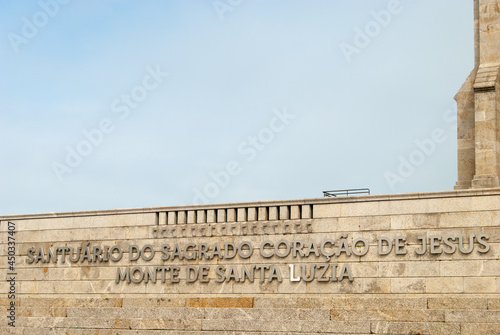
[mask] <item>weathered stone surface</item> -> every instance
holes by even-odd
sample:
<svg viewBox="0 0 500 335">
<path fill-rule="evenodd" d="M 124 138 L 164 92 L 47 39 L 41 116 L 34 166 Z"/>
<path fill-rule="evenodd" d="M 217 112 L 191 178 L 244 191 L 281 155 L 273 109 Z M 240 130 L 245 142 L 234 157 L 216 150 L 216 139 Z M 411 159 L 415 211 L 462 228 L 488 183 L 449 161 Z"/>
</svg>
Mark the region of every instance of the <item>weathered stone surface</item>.
<svg viewBox="0 0 500 335">
<path fill-rule="evenodd" d="M 373 334 L 408 334 L 449 335 L 453 335 L 460 334 L 460 324 L 446 324 L 442 323 L 420 322 L 391 322 L 381 321 L 377 322 L 371 323 L 371 330 Z"/>
<path fill-rule="evenodd" d="M 249 333 L 242 331 L 186 331 L 178 332 L 180 331 L 158 330 L 109 330 L 87 329 L 83 330 L 77 329 L 69 329 L 67 335 L 86 335 L 90 334 L 105 335 L 148 335 L 152 334 L 155 335 L 159 334 L 164 335 L 243 335 Z M 263 331 L 261 332 L 252 332 L 252 335 L 294 335 L 298 332 L 285 332 Z M 325 332 L 321 334 L 329 335 L 338 334 L 338 332 Z M 358 333 L 353 335 L 371 335 L 368 333 Z M 300 333 L 306 335 L 314 335 L 318 333 Z"/>
<path fill-rule="evenodd" d="M 464 277 L 442 277 L 440 278 L 428 278 L 426 281 L 426 293 L 464 293 Z"/>
<path fill-rule="evenodd" d="M 396 279 L 391 279 L 391 293 L 425 293 L 426 285 L 425 279 L 415 278 L 398 278 Z"/>
<path fill-rule="evenodd" d="M 187 303 L 187 307 L 191 307 L 210 308 L 214 307 L 223 308 L 252 308 L 254 304 L 254 298 L 245 298 L 247 297 L 235 298 L 228 297 L 226 298 L 188 298 Z"/>
<path fill-rule="evenodd" d="M 331 309 L 331 320 L 348 321 L 406 321 L 410 320 L 414 322 L 445 322 L 445 311 L 427 310 L 412 310 L 390 309 L 364 310 L 366 311 L 338 309 Z"/>
<path fill-rule="evenodd" d="M 464 291 L 467 293 L 499 293 L 497 289 L 497 278 L 493 277 L 481 277 L 483 278 L 465 277 L 464 280 Z"/>
<path fill-rule="evenodd" d="M 146 308 L 140 307 L 136 308 L 132 307 L 128 308 L 80 308 L 67 308 L 68 317 L 79 318 L 93 318 L 105 316 L 109 318 L 134 319 L 132 318 L 166 318 L 172 320 L 178 319 L 182 320 L 197 319 L 203 319 L 204 310 L 200 308 L 176 308 L 178 307 L 166 308 L 161 307 L 159 308 Z"/>
<path fill-rule="evenodd" d="M 348 299 L 347 303 L 348 309 L 359 310 L 371 310 L 375 309 L 388 310 L 396 309 L 409 310 L 423 310 L 427 309 L 427 299 L 423 297 L 406 297 L 404 296 L 400 298 L 386 297 L 353 297 Z"/>
<path fill-rule="evenodd" d="M 448 322 L 453 322 L 476 323 L 494 323 L 500 321 L 500 311 L 471 310 L 447 310 L 445 316 L 445 320 Z"/>
<path fill-rule="evenodd" d="M 488 309 L 491 310 L 500 310 L 500 298 L 489 298 L 488 301 Z"/>
<path fill-rule="evenodd" d="M 462 335 L 486 334 L 500 334 L 500 323 L 499 325 L 497 321 L 496 323 L 466 323 L 462 325 Z"/>
<path fill-rule="evenodd" d="M 282 321 L 262 321 L 242 322 L 239 320 L 202 320 L 202 330 L 221 331 L 235 331 L 258 332 L 272 331 L 281 332 L 290 332 L 301 333 L 305 332 L 324 333 L 334 332 L 340 334 L 348 334 L 369 333 L 370 329 L 369 323 L 363 322 L 322 321 L 311 322 L 307 321 L 296 320 L 292 322 L 286 320 Z"/>
<path fill-rule="evenodd" d="M 497 117 L 500 107 L 498 103 L 499 91 L 498 93 L 500 60 L 498 44 L 498 31 L 492 28 L 498 26 L 499 16 L 498 3 L 488 0 L 475 0 L 475 68 L 464 84 L 455 98 L 458 104 L 458 154 L 459 162 L 456 189 L 498 187 L 500 183 L 498 175 L 500 163 L 498 153 L 499 142 L 497 134 Z"/>
<path fill-rule="evenodd" d="M 467 309 L 488 309 L 488 298 L 462 297 L 428 297 L 428 308 L 432 310 L 439 309 L 443 309 L 447 310 L 456 309 L 462 310 Z"/>
<path fill-rule="evenodd" d="M 161 298 L 127 298 L 123 299 L 121 306 L 111 306 L 114 307 L 123 307 L 127 308 L 128 307 L 191 307 L 186 305 L 188 300 L 184 298 L 173 298 L 163 297 Z M 80 307 L 85 307 L 84 305 Z"/>
<path fill-rule="evenodd" d="M 177 213 L 169 224 L 133 225 L 67 229 L 59 218 L 54 221 L 58 229 L 43 230 L 29 229 L 18 231 L 16 298 L 17 333 L 24 334 L 35 329 L 51 334 L 173 334 L 309 334 L 313 333 L 336 334 L 452 334 L 473 330 L 468 324 L 481 324 L 475 328 L 495 333 L 500 316 L 499 297 L 500 217 L 497 201 L 487 200 L 500 197 L 500 190 L 442 193 L 400 195 L 398 199 L 360 198 L 352 200 L 328 200 L 334 203 L 293 204 L 276 202 L 219 208 L 188 207 L 174 210 L 163 209 L 157 213 Z M 88 245 L 108 246 L 119 245 L 123 250 L 123 258 L 118 262 L 51 262 L 28 265 L 26 257 L 29 248 L 84 247 Z M 152 269 L 159 266 L 180 266 L 179 283 L 161 282 L 160 275 L 147 283 L 115 283 L 117 270 L 135 267 Z M 206 259 L 198 257 L 201 242 L 211 247 L 217 242 L 224 250 L 224 243 L 254 245 L 253 254 L 248 258 L 239 257 Z M 469 235 L 476 238 L 472 252 L 460 251 L 458 240 L 454 241 L 455 252 L 448 254 L 449 248 L 440 240 L 441 253 L 419 255 L 420 238 L 449 236 L 463 237 L 467 250 Z M 215 266 L 234 267 L 238 272 L 256 265 L 275 265 L 281 275 L 270 282 L 270 272 L 255 272 L 253 281 L 235 278 L 217 284 Z M 336 265 L 335 275 L 339 276 L 342 265 L 349 265 L 353 279 L 318 281 L 318 271 L 311 280 L 311 266 Z M 326 251 L 337 250 L 344 238 L 348 246 L 360 239 L 369 246 L 366 255 L 357 256 L 360 246 L 327 257 L 319 253 L 321 242 L 330 239 L 333 244 L 326 246 Z M 197 255 L 192 259 L 161 260 L 163 246 L 184 246 L 193 243 L 187 254 Z M 378 254 L 378 239 L 381 235 L 392 241 L 403 236 L 402 253 Z M 311 208 L 322 206 L 330 210 L 340 207 L 338 216 L 302 220 L 304 206 Z M 208 266 L 207 283 L 186 283 L 186 266 Z M 157 254 L 152 260 L 131 260 L 128 248 L 132 244 L 139 246 L 150 245 Z M 276 251 L 274 244 L 290 242 L 290 253 L 282 257 L 261 255 L 259 247 L 265 240 L 273 243 L 263 251 L 283 253 L 287 250 L 284 244 Z M 295 266 L 295 275 L 302 275 L 301 266 L 307 266 L 305 277 L 293 283 L 288 269 L 291 264 Z M 489 248 L 488 252 L 479 252 L 481 245 L 476 239 L 487 233 Z M 0 296 L 1 316 L 7 317 L 10 300 Z M 5 243 L 0 248 L 0 268 L 8 268 Z M 194 223 L 177 223 L 183 214 L 191 213 Z M 0 291 L 9 292 L 6 273 L 0 284 Z M 279 208 L 288 210 L 288 219 L 279 220 Z M 5 226 L 0 225 L 0 238 L 3 242 L 7 236 Z M 232 222 L 203 222 L 220 220 L 227 213 Z M 0 333 L 13 333 L 5 325 L 0 325 Z M 247 216 L 245 221 L 238 221 L 237 210 Z M 300 241 L 299 251 L 292 252 L 294 241 Z M 153 235 L 151 228 L 164 226 L 166 231 L 158 230 Z M 472 209 L 472 200 L 481 197 L 488 206 L 476 200 Z M 310 244 L 316 249 L 303 256 Z M 73 227 L 78 221 L 76 217 L 70 222 Z"/>
</svg>

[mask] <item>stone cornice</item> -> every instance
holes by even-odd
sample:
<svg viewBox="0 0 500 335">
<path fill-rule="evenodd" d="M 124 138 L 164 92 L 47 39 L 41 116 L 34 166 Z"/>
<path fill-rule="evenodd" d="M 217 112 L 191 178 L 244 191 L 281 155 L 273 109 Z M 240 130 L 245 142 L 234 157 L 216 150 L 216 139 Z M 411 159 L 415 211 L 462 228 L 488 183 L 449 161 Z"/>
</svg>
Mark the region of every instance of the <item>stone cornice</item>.
<svg viewBox="0 0 500 335">
<path fill-rule="evenodd" d="M 329 198 L 315 198 L 303 199 L 244 202 L 205 204 L 170 206 L 147 207 L 118 209 L 112 209 L 81 211 L 59 212 L 27 214 L 1 215 L 0 221 L 13 220 L 55 218 L 92 216 L 134 214 L 162 212 L 185 211 L 208 210 L 254 207 L 287 206 L 308 205 L 367 202 L 405 200 L 466 197 L 475 196 L 491 196 L 500 195 L 500 188 L 488 188 L 486 189 L 475 189 L 413 193 L 388 194 L 376 195 L 369 195 Z"/>
</svg>

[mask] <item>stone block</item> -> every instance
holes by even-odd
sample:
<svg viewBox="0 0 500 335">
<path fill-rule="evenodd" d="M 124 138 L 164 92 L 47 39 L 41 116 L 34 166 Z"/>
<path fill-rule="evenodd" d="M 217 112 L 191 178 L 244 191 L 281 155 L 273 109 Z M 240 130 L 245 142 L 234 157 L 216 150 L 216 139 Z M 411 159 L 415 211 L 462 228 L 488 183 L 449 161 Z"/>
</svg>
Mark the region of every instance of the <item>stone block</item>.
<svg viewBox="0 0 500 335">
<path fill-rule="evenodd" d="M 360 321 L 337 321 L 333 320 L 331 321 L 322 321 L 312 322 L 304 321 L 300 323 L 300 328 L 297 329 L 301 332 L 326 333 L 349 334 L 370 334 L 370 325 L 368 322 Z M 295 331 L 292 328 L 291 331 Z"/>
<path fill-rule="evenodd" d="M 333 306 L 339 307 L 337 308 L 345 307 L 346 301 L 342 299 L 342 302 L 336 301 L 341 299 L 335 299 L 324 297 L 306 297 L 302 298 L 297 298 L 296 303 L 297 308 L 310 309 L 315 308 L 326 309 L 330 309 L 335 307 Z"/>
<path fill-rule="evenodd" d="M 395 230 L 412 229 L 413 227 L 413 215 L 394 215 L 390 217 L 391 219 L 391 229 Z"/>
<path fill-rule="evenodd" d="M 360 218 L 358 217 L 340 217 L 337 220 L 338 224 L 334 226 L 330 226 L 330 231 L 339 232 L 361 231 L 360 230 Z"/>
<path fill-rule="evenodd" d="M 267 221 L 269 217 L 268 214 L 268 208 L 266 207 L 259 207 L 258 210 L 258 220 L 261 221 Z"/>
<path fill-rule="evenodd" d="M 390 310 L 394 309 L 409 310 L 423 310 L 427 309 L 427 299 L 423 297 L 421 298 L 411 297 L 392 298 L 394 297 L 355 297 L 355 296 L 348 299 L 348 309 L 363 310 L 375 309 Z"/>
<path fill-rule="evenodd" d="M 441 297 L 428 297 L 428 308 L 432 310 L 441 309 L 447 310 L 456 309 L 462 310 L 469 309 L 475 309 L 484 310 L 488 308 L 488 298 L 463 297 L 451 297 L 443 296 Z"/>
<path fill-rule="evenodd" d="M 122 307 L 123 299 L 121 298 L 75 298 L 71 297 L 61 298 L 47 298 L 23 297 L 21 301 L 23 306 L 25 305 L 33 308 L 54 307 Z"/>
<path fill-rule="evenodd" d="M 363 333 L 368 334 L 370 330 L 370 326 L 368 323 L 360 322 L 324 321 L 311 321 L 295 320 L 295 323 L 288 320 L 279 320 L 265 321 L 255 320 L 251 322 L 242 322 L 239 320 L 203 320 L 202 325 L 202 330 L 214 331 L 265 332 L 289 332 L 296 333 L 311 332 L 315 333 L 319 332 L 328 333 L 333 332 L 345 334 L 359 334 Z"/>
<path fill-rule="evenodd" d="M 166 225 L 167 223 L 167 213 L 165 212 L 159 212 L 158 215 L 158 224 L 161 225 Z"/>
<path fill-rule="evenodd" d="M 302 205 L 301 208 L 301 218 L 304 219 L 311 219 L 313 218 L 312 211 L 312 206 L 310 205 Z"/>
<path fill-rule="evenodd" d="M 207 210 L 207 217 L 206 222 L 209 223 L 216 223 L 216 210 L 212 210 Z"/>
<path fill-rule="evenodd" d="M 489 211 L 493 210 L 497 211 L 500 210 L 500 197 L 494 196 L 483 196 L 479 197 L 472 197 L 470 198 L 471 206 L 471 210 L 474 211 Z"/>
<path fill-rule="evenodd" d="M 412 229 L 437 228 L 439 225 L 441 214 L 433 213 L 429 213 L 431 214 L 413 214 L 412 217 Z"/>
<path fill-rule="evenodd" d="M 207 308 L 204 319 L 212 320 L 227 319 L 251 321 L 256 320 L 264 321 L 287 320 L 330 320 L 329 310 L 316 308 L 312 309 L 301 309 L 279 308 L 272 309 L 244 308 Z"/>
<path fill-rule="evenodd" d="M 497 278 L 491 277 L 476 277 L 478 278 L 470 277 L 466 277 L 464 280 L 464 293 L 497 293 Z"/>
<path fill-rule="evenodd" d="M 134 319 L 126 320 L 130 324 L 129 329 L 139 330 L 143 329 L 149 331 L 152 329 L 160 330 L 158 329 L 169 330 L 175 330 L 183 332 L 197 330 L 197 331 L 201 330 L 201 326 L 202 320 L 170 320 L 162 318 L 138 318 Z"/>
<path fill-rule="evenodd" d="M 369 202 L 361 201 L 359 202 L 345 203 L 339 204 L 340 208 L 341 216 L 376 216 L 380 215 L 379 208 L 379 201 L 371 201 Z"/>
<path fill-rule="evenodd" d="M 489 298 L 488 301 L 488 309 L 493 310 L 500 310 L 500 298 Z"/>
<path fill-rule="evenodd" d="M 197 211 L 193 210 L 189 210 L 191 211 L 187 211 L 187 224 L 193 224 L 197 223 Z"/>
<path fill-rule="evenodd" d="M 493 323 L 466 323 L 462 324 L 462 335 L 485 334 L 500 334 L 500 324 L 497 322 Z"/>
<path fill-rule="evenodd" d="M 425 279 L 419 278 L 392 278 L 391 281 L 391 293 L 402 294 L 406 294 L 425 293 L 425 288 L 426 284 Z"/>
<path fill-rule="evenodd" d="M 379 277 L 379 265 L 376 263 L 368 263 L 370 262 L 365 263 L 361 262 L 362 263 L 354 263 L 350 264 L 352 271 L 353 275 L 357 278 L 378 277 Z"/>
<path fill-rule="evenodd" d="M 246 222 L 247 220 L 247 208 L 238 208 L 237 211 L 237 221 L 240 222 Z"/>
<path fill-rule="evenodd" d="M 492 218 L 492 212 L 458 212 L 456 213 L 445 213 L 441 214 L 440 219 L 439 226 L 443 228 L 473 227 L 478 227 L 491 226 Z"/>
<path fill-rule="evenodd" d="M 250 297 L 241 297 L 237 298 L 225 297 L 220 298 L 216 297 L 214 298 L 187 298 L 187 307 L 208 308 L 254 308 L 254 298 Z"/>
<path fill-rule="evenodd" d="M 298 301 L 299 300 L 295 297 L 286 296 L 288 297 L 265 296 L 260 296 L 254 297 L 254 307 L 257 308 L 299 308 Z"/>
<path fill-rule="evenodd" d="M 67 334 L 65 335 L 90 335 L 88 334 L 95 335 L 116 335 L 117 331 L 116 330 L 108 329 L 79 329 L 71 328 L 67 330 Z M 120 334 L 127 335 L 129 335 L 133 333 L 135 335 L 146 335 L 140 333 L 142 332 L 133 330 L 135 331 L 120 330 Z"/>
<path fill-rule="evenodd" d="M 268 212 L 269 220 L 279 220 L 279 216 L 278 207 L 272 206 L 268 208 L 269 210 Z"/>
<path fill-rule="evenodd" d="M 304 282 L 302 281 L 298 283 L 294 282 L 290 282 L 289 280 L 285 280 L 279 285 L 277 285 L 277 292 L 281 294 L 304 294 L 306 293 L 308 289 L 308 285 Z"/>
<path fill-rule="evenodd" d="M 454 212 L 466 212 L 471 211 L 471 201 L 469 197 L 444 197 L 446 198 L 434 199 L 428 199 L 428 205 L 429 212 L 441 213 Z"/>
<path fill-rule="evenodd" d="M 258 215 L 257 208 L 255 207 L 250 207 L 248 208 L 247 209 L 247 220 L 250 221 L 257 221 L 258 219 Z"/>
<path fill-rule="evenodd" d="M 460 334 L 460 323 L 453 324 L 443 323 L 419 322 L 394 322 L 381 321 L 379 322 L 371 322 L 371 334 L 421 334 L 444 335 L 453 335 Z"/>
<path fill-rule="evenodd" d="M 313 205 L 313 218 L 317 219 L 326 218 L 338 217 L 341 216 L 340 205 L 341 204 L 328 204 L 326 205 Z"/>
<path fill-rule="evenodd" d="M 346 279 L 339 282 L 327 283 L 323 283 L 314 281 L 310 283 L 307 283 L 307 293 L 310 294 L 356 294 L 354 293 L 363 294 L 373 294 L 390 293 L 390 279 L 380 278 L 357 278 L 352 282 Z"/>
<path fill-rule="evenodd" d="M 485 260 L 481 262 L 483 264 L 482 268 L 479 275 L 483 276 L 500 277 L 500 261 L 496 260 Z"/>
<path fill-rule="evenodd" d="M 395 199 L 391 201 L 380 201 L 379 204 L 379 214 L 382 215 L 388 215 L 393 216 L 403 214 L 407 214 L 407 213 L 402 205 L 406 202 L 405 201 L 397 200 Z"/>
<path fill-rule="evenodd" d="M 400 277 L 405 276 L 407 275 L 408 267 L 408 263 L 398 262 L 383 262 L 378 265 L 379 276 L 384 277 Z"/>
<path fill-rule="evenodd" d="M 385 230 L 390 230 L 391 228 L 391 217 L 387 216 L 366 216 L 368 217 L 363 217 L 359 218 L 359 230 L 362 231 Z"/>
<path fill-rule="evenodd" d="M 169 212 L 167 212 L 167 224 L 170 225 L 174 225 L 178 223 L 177 218 L 177 212 L 173 211 Z"/>
<path fill-rule="evenodd" d="M 200 224 L 207 223 L 207 212 L 204 210 L 197 210 L 196 213 L 196 223 Z"/>
<path fill-rule="evenodd" d="M 161 298 L 124 298 L 121 306 L 115 306 L 118 307 L 122 307 L 126 308 L 135 307 L 191 307 L 186 305 L 186 298 Z"/>
<path fill-rule="evenodd" d="M 482 270 L 483 266 L 483 261 L 468 261 L 464 260 L 462 261 L 445 261 L 439 262 L 440 268 L 440 272 L 441 276 L 446 277 L 448 276 L 455 277 L 479 276 Z"/>
<path fill-rule="evenodd" d="M 218 209 L 217 212 L 217 222 L 219 223 L 223 223 L 227 222 L 226 211 L 225 209 Z"/>
<path fill-rule="evenodd" d="M 228 208 L 226 214 L 226 222 L 235 222 L 237 221 L 236 210 L 235 208 Z"/>
<path fill-rule="evenodd" d="M 50 318 L 43 317 L 39 318 L 38 317 L 22 318 L 19 321 L 19 326 L 33 328 L 66 328 L 70 327 L 79 328 L 118 328 L 127 329 L 131 326 L 129 320 L 118 318 L 113 319 L 105 318 L 102 316 L 97 316 L 91 319 L 67 317 L 63 318 L 54 317 Z"/>
<path fill-rule="evenodd" d="M 288 206 L 280 206 L 279 209 L 279 220 L 289 220 L 290 218 L 290 207 Z"/>
<path fill-rule="evenodd" d="M 418 310 L 410 310 L 388 309 L 386 310 L 380 309 L 362 310 L 364 311 L 357 310 L 331 309 L 331 319 L 341 321 L 388 321 L 411 322 L 445 322 L 445 311 Z"/>
<path fill-rule="evenodd" d="M 436 277 L 440 276 L 440 264 L 442 264 L 445 262 L 422 261 L 416 262 L 408 262 L 408 273 L 407 271 L 409 277 Z"/>
<path fill-rule="evenodd" d="M 440 278 L 426 278 L 426 293 L 464 293 L 464 278 L 460 277 L 444 277 Z"/>
<path fill-rule="evenodd" d="M 445 318 L 447 322 L 452 322 L 475 323 L 494 323 L 500 321 L 500 311 L 475 310 L 457 310 L 446 310 Z"/>
<path fill-rule="evenodd" d="M 274 281 L 270 283 L 266 282 L 261 283 L 258 279 L 251 283 L 246 283 L 243 285 L 233 285 L 233 294 L 243 295 L 268 294 L 278 294 L 278 282 Z"/>
<path fill-rule="evenodd" d="M 183 290 L 178 291 L 177 293 L 190 294 L 194 292 L 199 292 L 199 294 L 206 295 L 208 294 L 213 295 L 219 295 L 223 297 L 229 294 L 234 294 L 234 282 L 229 283 L 225 282 L 221 284 L 217 282 L 216 284 L 214 280 L 210 280 L 210 282 L 202 285 L 191 285 L 191 287 L 197 288 L 196 290 L 192 288 L 187 288 Z"/>
<path fill-rule="evenodd" d="M 290 219 L 294 220 L 301 219 L 301 210 L 300 206 L 296 205 L 297 206 L 290 206 Z"/>
<path fill-rule="evenodd" d="M 178 211 L 177 214 L 177 223 L 180 224 L 187 224 L 187 212 L 185 211 Z"/>
<path fill-rule="evenodd" d="M 336 231 L 337 231 L 339 224 L 339 219 L 335 218 L 331 218 L 333 219 L 316 219 L 312 220 L 312 223 L 313 231 L 317 233 L 330 233 Z"/>
<path fill-rule="evenodd" d="M 178 308 L 172 307 L 168 308 L 148 307 L 129 308 L 68 308 L 68 317 L 87 319 L 91 319 L 103 315 L 110 319 L 120 318 L 122 319 L 145 318 L 157 318 L 161 317 L 166 319 L 175 320 L 184 320 L 203 319 L 204 311 L 200 308 Z"/>
<path fill-rule="evenodd" d="M 36 327 L 38 328 L 26 327 L 19 327 L 11 328 L 13 327 L 4 328 L 0 325 L 0 333 L 7 335 L 26 335 L 30 334 L 43 335 L 67 335 L 66 328 L 42 328 Z"/>
</svg>

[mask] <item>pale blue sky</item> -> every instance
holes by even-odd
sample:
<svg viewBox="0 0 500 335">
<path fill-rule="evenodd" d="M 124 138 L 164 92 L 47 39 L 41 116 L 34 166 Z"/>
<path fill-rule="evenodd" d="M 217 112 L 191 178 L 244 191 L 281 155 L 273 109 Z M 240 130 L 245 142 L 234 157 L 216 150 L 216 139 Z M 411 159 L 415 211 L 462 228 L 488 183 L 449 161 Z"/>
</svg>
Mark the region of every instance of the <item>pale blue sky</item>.
<svg viewBox="0 0 500 335">
<path fill-rule="evenodd" d="M 323 190 L 368 187 L 374 194 L 450 190 L 456 181 L 456 126 L 453 120 L 456 105 L 453 98 L 473 67 L 473 0 L 463 0 L 389 0 L 181 0 L 98 0 L 53 0 L 29 1 L 1 0 L 0 7 L 0 214 L 8 214 L 189 204 L 195 202 L 227 202 L 322 197 Z M 93 145 L 83 134 L 98 128 L 103 121 L 113 131 L 95 137 Z M 87 154 L 68 163 L 68 149 Z M 340 46 L 357 48 L 348 61 Z M 276 111 L 295 116 L 284 121 L 276 118 Z M 170 73 L 167 77 L 151 77 L 150 72 Z M 122 98 L 132 96 L 131 109 Z M 223 172 L 229 163 L 232 175 Z M 428 145 L 421 149 L 415 141 Z"/>
</svg>

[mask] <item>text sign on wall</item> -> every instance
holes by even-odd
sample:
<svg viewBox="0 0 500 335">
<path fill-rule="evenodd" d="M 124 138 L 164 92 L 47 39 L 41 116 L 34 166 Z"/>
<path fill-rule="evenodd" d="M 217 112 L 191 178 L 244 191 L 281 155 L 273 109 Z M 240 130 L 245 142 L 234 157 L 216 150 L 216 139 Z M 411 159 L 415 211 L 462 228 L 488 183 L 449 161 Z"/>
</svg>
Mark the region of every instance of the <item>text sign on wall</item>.
<svg viewBox="0 0 500 335">
<path fill-rule="evenodd" d="M 321 240 L 280 240 L 276 242 L 267 240 L 256 246 L 246 240 L 238 244 L 232 242 L 210 243 L 162 244 L 160 250 L 155 250 L 153 245 L 128 245 L 128 262 L 132 264 L 140 260 L 145 262 L 160 261 L 164 264 L 160 266 L 144 267 L 136 266 L 118 267 L 115 282 L 140 283 L 156 282 L 176 284 L 181 281 L 207 283 L 213 279 L 216 283 L 233 282 L 239 283 L 259 281 L 264 282 L 282 282 L 285 277 L 292 282 L 313 281 L 334 283 L 344 280 L 354 281 L 354 276 L 349 263 L 339 264 L 330 261 L 342 257 L 363 257 L 372 252 L 381 257 L 393 254 L 403 257 L 409 253 L 407 237 L 403 236 L 394 238 L 378 237 L 375 251 L 365 237 L 357 237 L 350 244 L 346 235 L 341 235 L 338 239 L 328 238 Z M 125 258 L 122 246 L 88 245 L 84 247 L 29 248 L 27 252 L 27 264 L 51 263 L 93 263 L 120 262 Z M 412 251 L 418 256 L 433 255 L 471 254 L 475 250 L 482 255 L 490 252 L 489 236 L 485 234 L 472 234 L 466 237 L 460 235 L 446 234 L 448 235 L 422 236 L 417 238 L 418 247 Z M 196 262 L 218 260 L 240 261 L 238 265 L 225 264 L 213 265 L 201 265 Z M 286 258 L 296 260 L 295 264 L 286 264 L 286 274 L 280 266 L 285 262 L 265 264 L 265 260 L 282 260 Z M 302 261 L 310 258 L 323 261 L 304 264 Z M 260 261 L 253 264 L 248 261 L 259 257 Z"/>
</svg>

